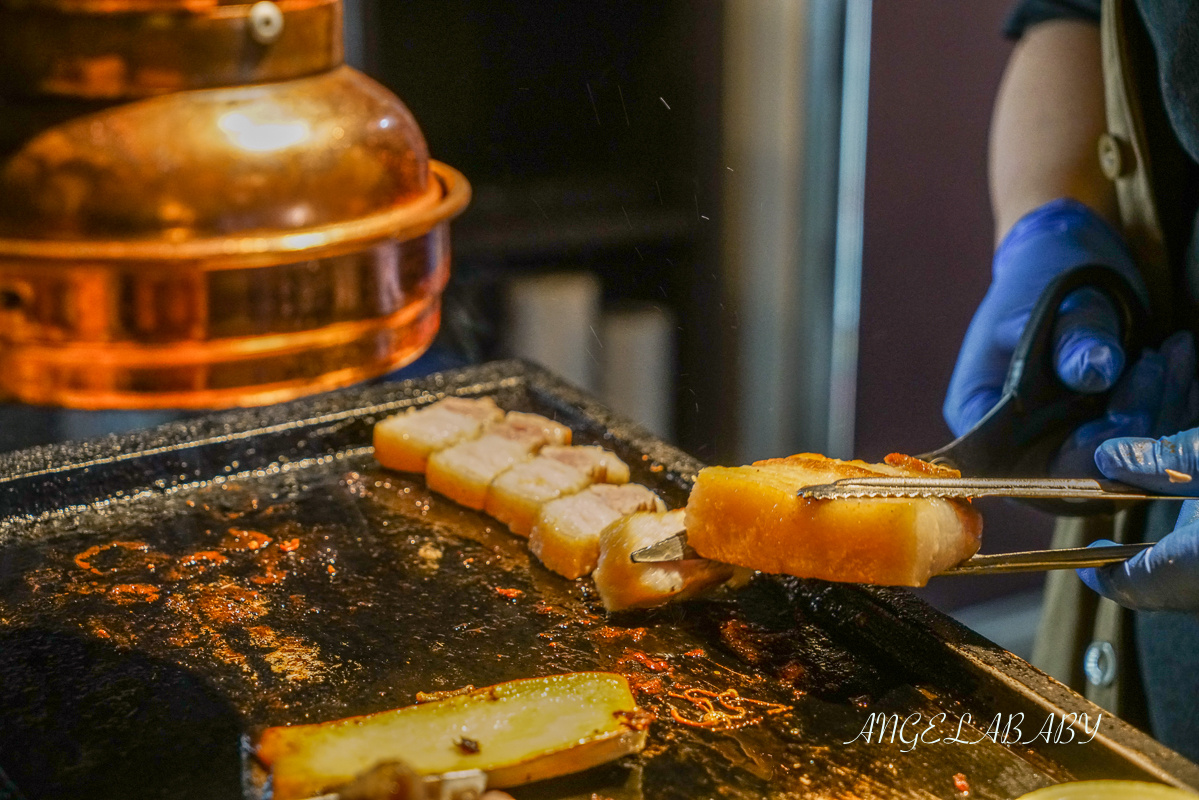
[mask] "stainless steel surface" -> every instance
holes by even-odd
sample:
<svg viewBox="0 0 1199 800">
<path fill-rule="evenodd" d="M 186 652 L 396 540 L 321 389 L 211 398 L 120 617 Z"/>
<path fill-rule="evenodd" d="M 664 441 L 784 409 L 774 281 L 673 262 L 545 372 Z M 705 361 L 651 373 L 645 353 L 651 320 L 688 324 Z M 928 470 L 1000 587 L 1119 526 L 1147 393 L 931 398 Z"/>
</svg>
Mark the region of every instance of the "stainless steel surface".
<svg viewBox="0 0 1199 800">
<path fill-rule="evenodd" d="M 701 557 L 688 545 L 685 532 L 676 534 L 653 545 L 633 552 L 630 557 L 631 561 L 635 563 L 646 563 L 676 561 L 691 559 Z"/>
<path fill-rule="evenodd" d="M 1014 573 L 1103 566 L 1124 561 L 1153 545 L 1151 543 L 1116 546 L 1017 552 L 987 555 L 977 555 L 956 566 L 944 571 L 939 575 L 962 575 Z"/>
<path fill-rule="evenodd" d="M 1186 500 L 1181 496 L 1156 494 L 1123 484 L 1086 479 L 1024 478 L 937 478 L 880 477 L 876 478 L 847 478 L 830 483 L 802 487 L 797 491 L 798 497 L 815 500 L 874 498 L 887 497 L 927 498 L 933 497 L 960 498 L 994 497 L 1141 501 L 1155 499 Z"/>
</svg>

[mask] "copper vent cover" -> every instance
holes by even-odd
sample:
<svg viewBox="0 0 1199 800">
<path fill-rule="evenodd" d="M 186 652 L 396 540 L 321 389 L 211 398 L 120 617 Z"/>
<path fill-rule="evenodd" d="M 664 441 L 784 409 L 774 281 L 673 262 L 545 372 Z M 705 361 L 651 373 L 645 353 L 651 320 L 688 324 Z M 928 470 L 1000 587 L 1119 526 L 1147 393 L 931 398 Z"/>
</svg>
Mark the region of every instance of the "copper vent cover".
<svg viewBox="0 0 1199 800">
<path fill-rule="evenodd" d="M 281 0 L 250 5 L 201 0 L 0 0 L 0 397 L 27 403 L 85 408 L 201 408 L 272 403 L 374 377 L 411 361 L 426 349 L 438 329 L 441 295 L 449 270 L 448 221 L 469 202 L 469 185 L 459 172 L 428 158 L 426 143 L 410 112 L 396 96 L 342 62 L 340 0 Z"/>
</svg>

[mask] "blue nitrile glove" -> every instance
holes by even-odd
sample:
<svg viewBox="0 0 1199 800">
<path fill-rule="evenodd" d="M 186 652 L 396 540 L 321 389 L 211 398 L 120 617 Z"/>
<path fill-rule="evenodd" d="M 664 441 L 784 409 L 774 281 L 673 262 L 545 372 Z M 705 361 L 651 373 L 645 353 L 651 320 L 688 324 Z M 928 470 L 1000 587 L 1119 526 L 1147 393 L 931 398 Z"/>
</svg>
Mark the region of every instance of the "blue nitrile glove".
<svg viewBox="0 0 1199 800">
<path fill-rule="evenodd" d="M 993 261 L 992 282 L 966 333 L 944 403 L 943 414 L 955 437 L 967 432 L 999 401 L 1011 358 L 1041 292 L 1057 276 L 1074 267 L 1098 263 L 1116 269 L 1144 296 L 1144 287 L 1120 234 L 1086 206 L 1064 197 L 1041 206 L 1019 220 L 998 246 Z M 1078 391 L 1091 393 L 1105 391 L 1114 385 L 1124 366 L 1124 354 L 1120 345 L 1119 317 L 1111 302 L 1100 291 L 1084 288 L 1070 294 L 1060 308 L 1054 334 L 1055 369 L 1066 385 Z"/>
<path fill-rule="evenodd" d="M 1126 607 L 1139 610 L 1199 611 L 1199 499 L 1183 502 L 1174 530 L 1151 547 L 1123 563 L 1105 567 L 1078 570 L 1079 577 L 1092 589 Z M 1106 477 L 1154 491 L 1192 497 L 1199 496 L 1199 427 L 1160 439 L 1132 438 L 1113 439 L 1100 446 L 1095 455 L 1096 463 Z M 1113 544 L 1102 539 L 1091 546 L 1105 546 Z M 1194 476 L 1189 483 L 1180 476 Z"/>
<path fill-rule="evenodd" d="M 1126 608 L 1144 611 L 1182 611 L 1199 612 L 1199 500 L 1188 500 L 1183 503 L 1175 529 L 1152 547 L 1138 553 L 1125 562 L 1103 567 L 1077 570 L 1080 578 L 1089 588 Z M 1091 547 L 1112 546 L 1114 542 L 1098 539 Z"/>
<path fill-rule="evenodd" d="M 1062 446 L 1050 469 L 1052 475 L 1064 477 L 1098 476 L 1103 469 L 1098 448 L 1115 437 L 1157 437 L 1189 427 L 1199 422 L 1199 384 L 1196 380 L 1196 351 L 1193 338 L 1189 332 L 1178 332 L 1165 340 L 1159 349 L 1145 348 L 1138 360 L 1119 381 L 1110 399 L 1104 416 L 1084 424 L 1074 431 Z"/>
</svg>

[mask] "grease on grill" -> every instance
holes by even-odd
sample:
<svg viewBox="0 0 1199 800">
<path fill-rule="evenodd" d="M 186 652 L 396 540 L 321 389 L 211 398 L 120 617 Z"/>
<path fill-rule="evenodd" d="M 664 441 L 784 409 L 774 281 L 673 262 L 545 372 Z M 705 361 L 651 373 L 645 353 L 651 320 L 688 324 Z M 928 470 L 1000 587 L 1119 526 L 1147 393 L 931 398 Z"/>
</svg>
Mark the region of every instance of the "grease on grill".
<svg viewBox="0 0 1199 800">
<path fill-rule="evenodd" d="M 72 553 L 64 564 L 51 548 L 41 566 L 26 572 L 25 581 L 42 607 L 72 609 L 89 597 L 103 601 L 78 607 L 82 626 L 94 637 L 128 648 L 151 642 L 187 653 L 185 662 L 210 660 L 228 666 L 257 683 L 262 669 L 279 676 L 286 684 L 319 683 L 327 678 L 330 668 L 316 644 L 299 635 L 281 633 L 262 622 L 277 604 L 275 596 L 263 592 L 286 581 L 292 568 L 305 562 L 300 535 L 285 539 L 245 525 L 208 528 L 177 543 L 191 548 L 181 554 L 171 554 L 171 536 L 160 541 L 147 537 L 109 540 Z M 255 513 L 259 500 L 233 492 L 240 509 L 231 510 L 214 503 L 188 501 L 186 505 L 229 520 Z M 277 532 L 287 534 L 301 533 L 301 527 L 285 521 Z M 142 619 L 133 612 L 153 606 L 160 610 Z M 257 513 L 272 512 L 274 505 Z"/>
<path fill-rule="evenodd" d="M 257 553 L 254 560 L 262 572 L 249 578 L 252 583 L 262 586 L 273 586 L 283 583 L 291 571 L 281 566 L 285 561 L 290 553 L 294 552 L 296 548 L 286 551 L 279 548 L 270 548 Z"/>
<path fill-rule="evenodd" d="M 641 641 L 647 633 L 647 629 L 643 627 L 629 628 L 618 628 L 608 625 L 606 625 L 592 632 L 591 636 L 606 640 L 614 640 L 620 638 L 627 638 L 636 643 Z"/>
<path fill-rule="evenodd" d="M 434 543 L 430 542 L 426 542 L 419 547 L 417 555 L 421 561 L 420 567 L 430 570 L 436 570 L 440 566 L 440 562 L 444 554 L 443 549 Z"/>
<path fill-rule="evenodd" d="M 159 599 L 160 593 L 159 588 L 148 584 L 118 584 L 111 587 L 108 593 L 113 602 L 122 605 L 126 605 L 141 602 L 153 602 Z"/>
<path fill-rule="evenodd" d="M 620 658 L 617 662 L 617 667 L 623 666 L 627 664 L 635 662 L 652 672 L 665 672 L 671 669 L 669 662 L 664 659 L 651 657 L 646 653 L 642 651 L 629 649 L 625 651 L 625 655 Z"/>
<path fill-rule="evenodd" d="M 741 674 L 712 662 L 703 648 L 694 648 L 672 656 L 652 655 L 642 650 L 625 648 L 615 662 L 616 668 L 624 674 L 640 704 L 657 718 L 669 719 L 683 727 L 703 729 L 720 733 L 729 733 L 762 723 L 765 719 L 788 712 L 790 708 L 784 704 L 745 697 L 737 688 L 727 685 L 730 680 L 753 683 L 761 679 Z M 618 638 L 606 627 L 591 631 L 592 638 L 605 642 Z M 718 691 L 709 687 L 712 681 L 723 681 L 726 685 Z"/>
<path fill-rule="evenodd" d="M 258 551 L 272 542 L 272 538 L 261 532 L 252 530 L 237 528 L 231 528 L 222 542 L 222 549 L 234 551 Z M 298 546 L 298 539 L 294 542 Z"/>
<path fill-rule="evenodd" d="M 175 566 L 165 572 L 163 577 L 167 580 L 176 581 L 198 576 L 228 563 L 228 557 L 216 551 L 209 550 L 192 553 L 178 559 Z"/>
<path fill-rule="evenodd" d="M 176 595 L 171 598 L 171 602 L 176 610 L 192 615 L 197 611 L 208 620 L 217 625 L 226 626 L 255 620 L 269 612 L 266 600 L 258 591 L 242 587 L 235 584 L 222 582 L 198 585 L 182 595 Z"/>
<path fill-rule="evenodd" d="M 122 549 L 133 552 L 146 552 L 151 548 L 145 542 L 135 541 L 115 541 L 90 547 L 74 556 L 73 560 L 76 566 L 93 574 L 100 576 L 117 569 L 116 565 L 111 566 L 108 570 L 104 571 L 92 565 L 92 560 L 106 551 L 114 549 Z"/>
<path fill-rule="evenodd" d="M 738 618 L 721 621 L 719 628 L 720 641 L 731 651 L 756 670 L 770 674 L 780 682 L 790 687 L 796 700 L 809 692 L 823 698 L 845 702 L 859 696 L 874 693 L 878 687 L 892 685 L 894 679 L 880 673 L 875 665 L 857 658 L 845 650 L 834 645 L 826 632 L 809 624 L 801 624 L 796 629 L 774 631 Z"/>
<path fill-rule="evenodd" d="M 665 690 L 665 685 L 661 676 L 656 676 L 648 677 L 634 674 L 625 676 L 629 682 L 631 690 L 638 695 L 661 695 Z"/>
<path fill-rule="evenodd" d="M 621 710 L 613 712 L 613 716 L 621 720 L 630 729 L 636 731 L 646 731 L 650 726 L 658 717 L 654 714 L 641 708 L 637 708 L 631 711 Z"/>
<path fill-rule="evenodd" d="M 252 643 L 257 647 L 269 650 L 263 656 L 273 672 L 292 682 L 318 682 L 324 679 L 329 669 L 321 659 L 318 647 L 294 636 L 281 636 L 271 628 L 266 626 L 253 626 L 246 629 L 250 635 Z"/>
<path fill-rule="evenodd" d="M 785 705 L 743 697 L 733 688 L 718 692 L 690 686 L 681 692 L 669 692 L 667 696 L 683 700 L 703 711 L 702 715 L 697 719 L 686 716 L 673 706 L 668 709 L 672 720 L 687 726 L 718 731 L 732 731 L 760 723 L 765 717 L 789 712 L 789 708 Z M 746 705 L 755 706 L 760 713 L 756 715 Z M 716 708 L 715 703 L 719 703 L 721 709 Z"/>
</svg>

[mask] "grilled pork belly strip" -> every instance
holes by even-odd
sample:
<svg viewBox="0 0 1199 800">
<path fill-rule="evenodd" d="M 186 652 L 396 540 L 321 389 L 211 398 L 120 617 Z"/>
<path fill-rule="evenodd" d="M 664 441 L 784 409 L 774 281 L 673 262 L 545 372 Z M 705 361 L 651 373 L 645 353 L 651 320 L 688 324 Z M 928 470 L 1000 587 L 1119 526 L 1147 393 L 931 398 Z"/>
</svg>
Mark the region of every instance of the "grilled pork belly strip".
<svg viewBox="0 0 1199 800">
<path fill-rule="evenodd" d="M 622 485 L 596 484 L 578 493 L 550 501 L 542 507 L 529 538 L 530 550 L 551 570 L 571 580 L 592 573 L 599 559 L 601 534 L 605 528 L 630 514 L 640 511 L 667 511 L 664 502 L 649 489 L 638 484 L 628 483 Z"/>
<path fill-rule="evenodd" d="M 386 418 L 374 426 L 373 435 L 376 459 L 384 466 L 395 470 L 424 473 L 429 455 L 464 440 L 477 438 L 488 425 L 501 421 L 505 414 L 490 397 L 476 399 L 448 397 L 429 406 Z"/>
<path fill-rule="evenodd" d="M 480 510 L 484 508 L 489 486 L 496 477 L 516 464 L 531 459 L 543 446 L 570 444 L 571 428 L 539 415 L 510 411 L 502 421 L 491 426 L 477 439 L 466 441 L 435 453 L 429 457 L 426 472 L 426 482 L 430 488 L 465 506 Z"/>
<path fill-rule="evenodd" d="M 606 610 L 610 612 L 639 607 L 650 607 L 693 597 L 728 580 L 733 574 L 732 566 L 702 559 L 655 563 L 634 563 L 630 557 L 634 552 L 683 531 L 685 511 L 681 509 L 676 511 L 635 513 L 607 527 L 601 535 L 600 554 L 593 578 Z"/>
<path fill-rule="evenodd" d="M 627 464 L 614 453 L 596 445 L 547 446 L 538 454 L 585 471 L 597 483 L 623 484 L 630 480 L 630 470 Z"/>
<path fill-rule="evenodd" d="M 518 535 L 531 536 L 530 549 L 551 569 L 571 580 L 592 573 L 601 557 L 601 533 L 639 512 L 666 512 L 665 504 L 646 487 L 629 483 L 630 467 L 613 453 L 597 446 L 569 446 L 571 430 L 543 416 L 519 412 L 503 413 L 490 398 L 479 400 L 448 398 L 426 408 L 389 418 L 375 425 L 376 456 L 383 466 L 410 471 L 425 471 L 428 487 L 463 505 L 484 510 Z M 610 578 L 605 600 L 611 608 L 654 605 L 691 594 L 727 578 L 730 568 L 698 560 L 678 565 L 633 565 L 628 557 L 631 550 L 623 554 L 628 570 L 613 556 L 609 570 Z M 643 539 L 662 526 L 645 519 L 629 528 Z M 621 549 L 632 533 L 612 539 Z M 669 524 L 676 524 L 683 512 L 675 512 Z M 629 580 L 627 588 L 614 584 L 618 580 Z"/>
<path fill-rule="evenodd" d="M 972 556 L 980 546 L 981 516 L 967 502 L 934 498 L 889 498 L 814 500 L 800 499 L 795 492 L 802 486 L 827 483 L 849 477 L 959 475 L 955 472 L 907 456 L 891 455 L 884 464 L 836 460 L 808 453 L 790 457 L 757 462 L 750 466 L 705 468 L 699 472 L 687 505 L 685 520 L 688 542 L 702 557 L 764 571 L 837 581 L 892 585 L 923 586 L 931 576 Z"/>
<path fill-rule="evenodd" d="M 562 496 L 577 493 L 593 483 L 626 483 L 629 478 L 629 467 L 614 454 L 596 446 L 547 446 L 533 459 L 516 465 L 499 475 L 489 487 L 484 510 L 499 521 L 507 525 L 514 534 L 527 537 L 532 529 L 541 508 L 545 503 Z"/>
</svg>

